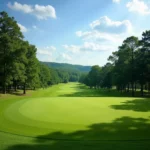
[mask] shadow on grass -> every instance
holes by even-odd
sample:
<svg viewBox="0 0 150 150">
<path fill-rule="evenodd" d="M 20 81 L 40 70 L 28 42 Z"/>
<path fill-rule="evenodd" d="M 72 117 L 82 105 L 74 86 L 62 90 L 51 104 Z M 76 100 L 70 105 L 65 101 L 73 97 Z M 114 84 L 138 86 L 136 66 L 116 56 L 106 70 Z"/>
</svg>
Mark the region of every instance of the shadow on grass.
<svg viewBox="0 0 150 150">
<path fill-rule="evenodd" d="M 121 103 L 121 105 L 111 105 L 110 107 L 117 110 L 131 110 L 141 112 L 149 112 L 150 110 L 150 99 L 137 99 L 133 100 L 129 100 Z"/>
<path fill-rule="evenodd" d="M 77 83 L 75 87 L 69 87 L 72 88 L 76 89 L 76 92 L 69 94 L 64 94 L 58 96 L 60 97 L 132 97 L 132 93 L 131 91 L 129 92 L 120 92 L 115 89 L 93 89 L 95 88 L 90 89 L 90 88 L 84 85 L 79 83 L 78 85 Z M 135 97 L 141 97 L 141 95 L 140 91 L 136 91 L 135 93 Z M 144 92 L 144 97 L 150 97 L 150 94 L 148 92 Z"/>
<path fill-rule="evenodd" d="M 87 130 L 75 131 L 77 132 L 69 133 L 57 132 L 41 136 L 34 138 L 33 143 L 34 144 L 20 144 L 11 146 L 6 149 L 7 150 L 100 150 L 128 150 L 148 150 L 150 146 L 150 119 L 139 118 L 123 117 L 117 119 L 110 123 L 106 123 L 94 124 L 90 126 L 89 126 Z"/>
<path fill-rule="evenodd" d="M 70 94 L 63 94 L 58 96 L 61 97 L 130 97 L 131 95 L 131 93 L 127 93 L 123 92 L 122 93 L 117 91 L 118 90 L 112 89 L 111 90 L 105 89 L 91 89 L 88 87 L 82 84 L 78 84 L 74 87 L 70 87 L 76 89 L 76 92 L 74 92 Z"/>
<path fill-rule="evenodd" d="M 19 91 L 10 90 L 10 91 L 5 94 L 7 94 L 19 96 L 23 96 L 24 95 L 22 91 L 19 90 Z M 2 91 L 0 91 L 0 94 L 4 95 Z"/>
</svg>

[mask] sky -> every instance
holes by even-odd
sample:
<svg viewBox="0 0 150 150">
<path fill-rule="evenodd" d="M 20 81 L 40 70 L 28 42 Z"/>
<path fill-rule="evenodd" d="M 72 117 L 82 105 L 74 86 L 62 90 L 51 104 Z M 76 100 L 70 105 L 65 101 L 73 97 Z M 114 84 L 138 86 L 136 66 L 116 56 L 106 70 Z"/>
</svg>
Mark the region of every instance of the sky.
<svg viewBox="0 0 150 150">
<path fill-rule="evenodd" d="M 18 24 L 24 36 L 24 40 L 28 40 L 30 44 L 34 44 L 37 48 L 37 58 L 41 61 L 67 63 L 85 65 L 97 65 L 102 66 L 107 63 L 107 59 L 113 52 L 118 50 L 118 48 L 126 38 L 133 35 L 141 38 L 142 32 L 150 29 L 150 1 L 148 0 L 14 0 L 0 0 L 0 11 L 6 11 L 9 15 L 14 17 Z"/>
</svg>

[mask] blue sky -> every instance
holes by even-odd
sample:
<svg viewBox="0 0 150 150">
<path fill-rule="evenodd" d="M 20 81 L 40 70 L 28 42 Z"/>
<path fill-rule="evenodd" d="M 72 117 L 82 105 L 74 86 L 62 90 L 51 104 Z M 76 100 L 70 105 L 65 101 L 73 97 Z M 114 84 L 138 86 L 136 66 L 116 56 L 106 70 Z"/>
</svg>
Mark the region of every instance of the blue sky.
<svg viewBox="0 0 150 150">
<path fill-rule="evenodd" d="M 68 63 L 86 65 L 98 65 L 103 66 L 107 61 L 107 59 L 112 52 L 117 50 L 117 48 L 122 42 L 125 38 L 132 35 L 137 36 L 140 38 L 143 31 L 150 29 L 149 27 L 150 21 L 149 19 L 150 15 L 150 0 L 16 0 L 14 1 L 0 0 L 0 11 L 6 11 L 10 16 L 14 16 L 25 37 L 25 40 L 27 40 L 32 44 L 36 45 L 37 49 L 37 56 L 39 60 L 43 61 L 47 61 Z"/>
</svg>

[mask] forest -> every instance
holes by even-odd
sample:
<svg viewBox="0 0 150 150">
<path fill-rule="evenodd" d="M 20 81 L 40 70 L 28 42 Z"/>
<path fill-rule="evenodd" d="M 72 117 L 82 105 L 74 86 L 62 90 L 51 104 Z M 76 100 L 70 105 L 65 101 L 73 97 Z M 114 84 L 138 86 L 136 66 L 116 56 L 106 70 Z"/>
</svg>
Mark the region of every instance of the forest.
<svg viewBox="0 0 150 150">
<path fill-rule="evenodd" d="M 134 96 L 136 91 L 140 89 L 141 96 L 144 96 L 144 90 L 146 90 L 150 93 L 150 29 L 149 31 L 145 31 L 142 35 L 142 39 L 138 39 L 138 37 L 133 36 L 126 38 L 123 42 L 121 46 L 119 46 L 117 51 L 113 52 L 111 56 L 109 56 L 108 60 L 109 62 L 105 65 L 103 67 L 99 67 L 98 65 L 93 66 L 91 70 L 88 74 L 89 75 L 82 75 L 80 79 L 80 82 L 85 84 L 89 86 L 90 88 L 94 87 L 95 88 L 105 88 L 110 89 L 115 86 L 116 87 L 118 91 L 125 92 L 130 92 L 131 90 L 132 96 Z"/>
</svg>

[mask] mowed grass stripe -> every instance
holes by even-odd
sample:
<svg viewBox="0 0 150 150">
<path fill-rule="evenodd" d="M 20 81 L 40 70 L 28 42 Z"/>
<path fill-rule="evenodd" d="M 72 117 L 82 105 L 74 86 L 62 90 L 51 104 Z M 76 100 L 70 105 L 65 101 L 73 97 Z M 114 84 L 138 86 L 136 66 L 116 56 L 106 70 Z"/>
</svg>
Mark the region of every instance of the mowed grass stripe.
<svg viewBox="0 0 150 150">
<path fill-rule="evenodd" d="M 110 108 L 110 103 L 109 98 L 100 99 L 98 98 L 73 98 L 75 99 L 67 98 L 59 98 L 59 100 L 56 98 L 43 98 L 43 102 L 39 99 L 30 99 L 17 102 L 10 106 L 5 110 L 5 118 L 3 119 L 3 123 L 4 131 L 8 131 L 12 133 L 15 133 L 23 135 L 32 136 L 37 136 L 55 132 L 60 131 L 58 132 L 69 133 L 74 132 L 80 130 L 88 130 L 91 124 L 106 123 L 110 123 L 121 116 L 126 116 L 130 117 L 131 116 L 137 118 L 143 118 L 148 119 L 150 113 L 143 113 L 131 111 L 116 111 Z M 114 98 L 113 104 L 118 104 L 126 100 L 123 98 Z M 39 104 L 40 107 L 34 106 L 36 102 L 41 103 L 45 105 L 43 106 Z M 37 111 L 42 108 L 46 111 L 43 112 Z M 32 106 L 37 107 L 36 111 L 33 110 Z M 45 110 L 44 106 L 45 106 L 49 109 Z M 4 124 L 4 120 L 7 122 Z M 97 136 L 96 139 L 100 139 Z M 122 129 L 124 127 L 122 124 Z M 49 107 L 47 104 L 48 101 Z M 111 130 L 111 128 L 107 130 Z M 2 125 L 1 128 L 2 130 Z"/>
<path fill-rule="evenodd" d="M 119 97 L 119 94 L 115 93 L 116 97 L 110 97 L 111 95 L 113 93 L 107 91 L 101 90 L 94 90 L 89 89 L 83 85 L 76 83 L 70 83 L 68 84 L 61 84 L 44 90 L 42 89 L 31 93 L 27 96 L 20 96 L 20 98 L 13 96 L 11 99 L 11 96 L 0 101 L 0 130 L 5 132 L 9 132 L 15 134 L 34 137 L 56 139 L 81 140 L 106 140 L 110 141 L 117 140 L 146 140 L 150 139 L 150 112 L 148 99 L 135 98 L 127 97 Z M 130 107 L 126 107 L 125 103 L 129 103 Z M 109 93 L 109 97 L 106 97 L 108 92 Z M 138 105 L 135 103 L 139 101 L 140 102 Z M 96 97 L 92 97 L 95 93 Z M 124 107 L 117 107 L 122 105 Z"/>
</svg>

